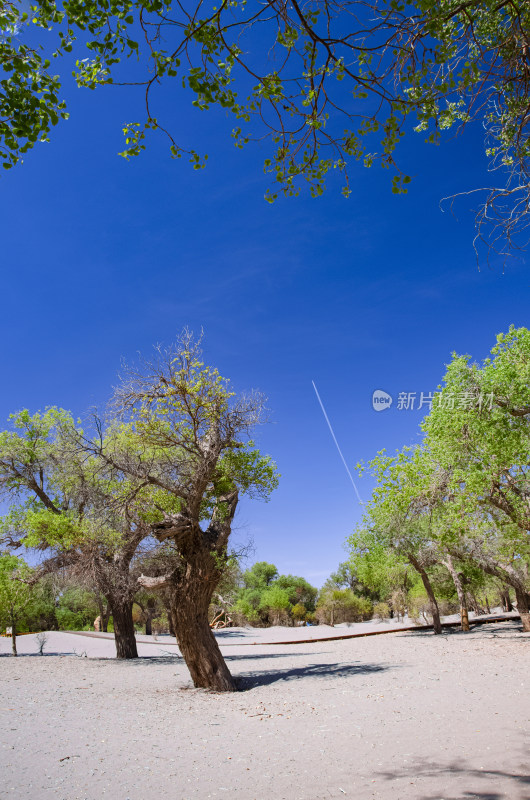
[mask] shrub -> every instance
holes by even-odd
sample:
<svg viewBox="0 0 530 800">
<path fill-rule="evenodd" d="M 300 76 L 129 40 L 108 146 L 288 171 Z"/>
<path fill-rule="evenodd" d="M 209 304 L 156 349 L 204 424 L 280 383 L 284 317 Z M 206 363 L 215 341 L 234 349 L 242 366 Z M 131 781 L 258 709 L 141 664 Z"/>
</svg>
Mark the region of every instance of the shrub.
<svg viewBox="0 0 530 800">
<path fill-rule="evenodd" d="M 291 610 L 291 614 L 294 620 L 298 621 L 305 620 L 307 612 L 305 607 L 303 603 L 298 603 L 293 606 Z"/>
<path fill-rule="evenodd" d="M 407 593 L 402 589 L 397 589 L 392 593 L 390 601 L 393 610 L 398 620 L 401 621 L 404 617 L 407 611 L 407 604 L 408 600 Z"/>
<path fill-rule="evenodd" d="M 234 607 L 230 610 L 230 614 L 233 618 L 238 620 L 240 624 L 250 623 L 252 625 L 258 626 L 261 620 L 258 612 L 250 599 L 244 596 L 238 600 Z"/>
<path fill-rule="evenodd" d="M 374 605 L 373 612 L 376 617 L 382 621 L 386 620 L 386 619 L 390 618 L 390 609 L 389 605 L 385 602 L 379 602 Z"/>
<path fill-rule="evenodd" d="M 424 624 L 432 624 L 432 617 L 430 611 L 430 604 L 427 595 L 420 595 L 409 599 L 408 611 L 409 617 L 413 620 L 415 624 L 423 623 Z"/>
<path fill-rule="evenodd" d="M 93 629 L 93 621 L 99 614 L 99 609 L 95 601 L 94 594 L 80 587 L 73 586 L 66 589 L 61 595 L 55 612 L 59 629 L 66 630 L 74 630 Z"/>
<path fill-rule="evenodd" d="M 336 624 L 344 622 L 357 622 L 371 618 L 373 613 L 372 603 L 369 599 L 357 596 L 349 589 L 329 589 L 324 591 L 319 600 L 317 605 L 316 616 L 319 622 L 326 624 Z"/>
<path fill-rule="evenodd" d="M 37 634 L 36 638 L 38 651 L 41 656 L 44 654 L 44 650 L 48 640 L 47 632 L 41 632 Z"/>
</svg>

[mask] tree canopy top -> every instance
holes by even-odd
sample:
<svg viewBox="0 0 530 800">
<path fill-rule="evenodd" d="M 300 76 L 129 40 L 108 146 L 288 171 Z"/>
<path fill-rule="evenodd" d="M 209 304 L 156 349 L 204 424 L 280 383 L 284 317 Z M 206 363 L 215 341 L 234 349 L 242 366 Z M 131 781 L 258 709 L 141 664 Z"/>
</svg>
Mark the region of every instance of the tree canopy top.
<svg viewBox="0 0 530 800">
<path fill-rule="evenodd" d="M 239 148 L 252 139 L 270 138 L 272 146 L 264 164 L 275 185 L 265 196 L 272 201 L 279 193 L 297 194 L 306 180 L 313 195 L 322 194 L 329 171 L 339 171 L 343 177 L 343 193 L 351 193 L 349 170 L 354 161 L 391 169 L 393 192 L 406 192 L 411 177 L 400 169 L 397 148 L 400 139 L 413 128 L 436 144 L 445 130 L 478 120 L 485 129 L 485 151 L 496 179 L 488 186 L 477 215 L 477 233 L 495 247 L 515 246 L 527 225 L 529 186 L 528 92 L 530 83 L 528 31 L 530 27 L 530 7 L 524 0 L 417 0 L 412 6 L 397 0 L 320 0 L 304 4 L 271 0 L 258 4 L 239 1 L 175 3 L 171 0 L 74 1 L 37 0 L 29 13 L 17 0 L 2 0 L 0 7 L 0 68 L 5 73 L 0 101 L 0 157 L 9 169 L 38 141 L 46 141 L 53 126 L 69 115 L 61 96 L 62 78 L 56 72 L 61 57 L 74 58 L 77 85 L 88 88 L 131 85 L 140 89 L 143 107 L 135 121 L 124 123 L 125 159 L 139 155 L 146 145 L 146 132 L 156 130 L 167 136 L 171 157 L 187 156 L 198 170 L 207 158 L 168 129 L 155 92 L 162 83 L 177 78 L 189 92 L 192 104 L 204 111 L 216 105 L 234 116 L 233 140 Z"/>
</svg>

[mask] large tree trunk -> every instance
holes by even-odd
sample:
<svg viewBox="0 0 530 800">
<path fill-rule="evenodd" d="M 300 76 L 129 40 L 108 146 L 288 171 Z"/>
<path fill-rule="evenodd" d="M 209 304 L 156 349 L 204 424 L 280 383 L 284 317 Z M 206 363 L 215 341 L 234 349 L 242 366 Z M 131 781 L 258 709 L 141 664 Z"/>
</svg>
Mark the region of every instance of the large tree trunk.
<svg viewBox="0 0 530 800">
<path fill-rule="evenodd" d="M 207 485 L 202 476 L 198 483 L 198 493 L 189 509 L 167 518 L 162 525 L 155 527 L 154 534 L 162 541 L 168 538 L 173 539 L 181 557 L 169 575 L 155 577 L 139 576 L 138 581 L 142 587 L 152 590 L 162 590 L 171 606 L 171 619 L 179 647 L 188 668 L 195 687 L 209 689 L 220 692 L 235 691 L 236 686 L 209 625 L 208 612 L 212 597 L 226 563 L 226 548 L 238 499 L 237 489 L 216 498 L 215 505 L 207 530 L 203 531 L 199 524 L 203 495 Z M 215 431 L 212 431 L 212 442 L 217 441 Z M 210 445 L 204 447 L 210 459 Z M 211 466 L 205 462 L 202 466 L 210 470 Z"/>
<path fill-rule="evenodd" d="M 209 570 L 206 564 L 188 565 L 186 576 L 179 583 L 178 591 L 174 595 L 174 604 L 172 610 L 172 617 L 179 648 L 190 672 L 195 688 L 206 688 L 220 692 L 236 690 L 236 686 L 209 625 L 208 614 L 209 606 L 217 581 L 208 574 Z"/>
<path fill-rule="evenodd" d="M 135 635 L 135 631 L 132 616 L 132 600 L 118 600 L 109 598 L 109 603 L 112 613 L 113 620 L 116 650 L 116 657 L 119 659 L 130 659 L 138 657 L 137 646 Z"/>
<path fill-rule="evenodd" d="M 469 619 L 466 594 L 464 588 L 460 575 L 454 566 L 452 557 L 448 554 L 442 562 L 449 572 L 453 580 L 458 597 L 460 606 L 461 624 L 462 631 L 469 632 Z"/>
<path fill-rule="evenodd" d="M 530 632 L 530 610 L 526 592 L 521 588 L 514 586 L 517 605 L 517 610 L 521 619 L 523 630 L 526 632 Z"/>
<path fill-rule="evenodd" d="M 442 634 L 442 629 L 438 605 L 433 589 L 426 571 L 414 555 L 410 554 L 409 553 L 408 558 L 411 564 L 419 573 L 430 602 L 431 613 L 433 620 L 433 630 L 435 634 Z"/>
<path fill-rule="evenodd" d="M 209 626 L 207 613 L 207 609 L 199 612 L 197 608 L 183 602 L 176 614 L 177 620 L 177 636 L 179 647 L 189 670 L 195 687 L 212 689 L 216 691 L 236 691 L 235 684 L 222 655 L 216 640 Z"/>
</svg>

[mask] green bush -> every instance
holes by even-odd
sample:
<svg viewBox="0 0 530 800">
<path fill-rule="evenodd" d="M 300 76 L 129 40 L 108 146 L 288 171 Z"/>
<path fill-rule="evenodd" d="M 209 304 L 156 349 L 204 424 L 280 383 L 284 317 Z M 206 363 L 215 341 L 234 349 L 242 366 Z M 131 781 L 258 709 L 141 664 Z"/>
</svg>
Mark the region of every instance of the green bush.
<svg viewBox="0 0 530 800">
<path fill-rule="evenodd" d="M 357 596 L 351 589 L 326 589 L 321 595 L 317 603 L 316 616 L 319 622 L 332 625 L 347 622 L 359 622 L 371 618 L 373 614 L 373 609 L 371 601 L 367 598 Z"/>
<path fill-rule="evenodd" d="M 261 595 L 260 610 L 266 613 L 271 624 L 276 625 L 285 624 L 289 619 L 288 612 L 291 606 L 288 592 L 275 584 L 271 584 Z"/>
<path fill-rule="evenodd" d="M 374 616 L 375 616 L 382 621 L 389 619 L 391 614 L 389 605 L 384 602 L 379 602 L 374 605 L 373 612 Z"/>
<path fill-rule="evenodd" d="M 307 612 L 305 607 L 302 603 L 298 603 L 293 606 L 291 610 L 291 614 L 294 620 L 298 621 L 305 620 Z"/>
<path fill-rule="evenodd" d="M 312 612 L 318 590 L 301 577 L 290 575 L 279 575 L 276 567 L 266 562 L 258 562 L 251 569 L 244 572 L 241 577 L 241 583 L 236 590 L 236 601 L 229 611 L 231 618 L 257 626 L 278 625 L 289 625 L 296 619 L 303 619 L 306 612 Z M 296 614 L 292 613 L 297 608 Z"/>
<path fill-rule="evenodd" d="M 99 614 L 99 609 L 93 593 L 83 588 L 74 586 L 67 589 L 63 593 L 59 598 L 56 610 L 55 612 L 59 629 L 66 630 L 78 630 L 93 629 L 93 622 Z"/>
</svg>

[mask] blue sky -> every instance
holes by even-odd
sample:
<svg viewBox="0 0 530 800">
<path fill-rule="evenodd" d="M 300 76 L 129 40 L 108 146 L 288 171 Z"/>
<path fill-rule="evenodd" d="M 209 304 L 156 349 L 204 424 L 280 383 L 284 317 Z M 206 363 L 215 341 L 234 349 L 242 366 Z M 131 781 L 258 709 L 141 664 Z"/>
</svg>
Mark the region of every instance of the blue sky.
<svg viewBox="0 0 530 800">
<path fill-rule="evenodd" d="M 438 210 L 440 197 L 487 183 L 479 130 L 437 148 L 423 144 L 421 135 L 411 135 L 402 148 L 402 164 L 414 177 L 408 196 L 392 196 L 388 172 L 352 167 L 352 197 L 343 199 L 334 180 L 324 197 L 280 199 L 272 207 L 262 199 L 270 183 L 261 171 L 266 145 L 236 151 L 228 135 L 233 123 L 218 112 L 199 113 L 179 95 L 165 94 L 166 114 L 184 145 L 210 153 L 208 168 L 197 173 L 184 161 L 170 161 L 164 139 L 152 136 L 147 153 L 129 164 L 115 154 L 122 148 L 121 124 L 138 116 L 137 98 L 128 91 L 69 90 L 71 119 L 55 130 L 51 143 L 39 146 L 1 180 L 3 292 L 0 417 L 25 406 L 35 410 L 55 403 L 81 415 L 92 405 L 103 405 L 115 381 L 122 357 L 131 360 L 139 350 L 146 354 L 155 342 L 171 342 L 183 327 L 204 328 L 206 358 L 239 389 L 259 388 L 268 395 L 272 422 L 259 431 L 255 440 L 277 461 L 282 477 L 279 488 L 268 504 L 244 502 L 238 514 L 236 540 L 254 540 L 254 560 L 271 560 L 283 572 L 299 573 L 319 585 L 345 556 L 342 544 L 362 513 L 326 425 L 310 381 L 315 380 L 350 468 L 384 448 L 391 450 L 418 440 L 419 412 L 392 409 L 376 414 L 370 404 L 373 390 L 427 392 L 436 389 L 453 349 L 483 359 L 497 335 L 511 324 L 527 325 L 530 275 L 524 258 L 512 262 L 503 274 L 500 262 L 477 271 L 472 245 L 473 228 L 466 201 L 457 204 L 459 219 Z M 368 477 L 356 480 L 363 500 L 371 493 Z"/>
</svg>

